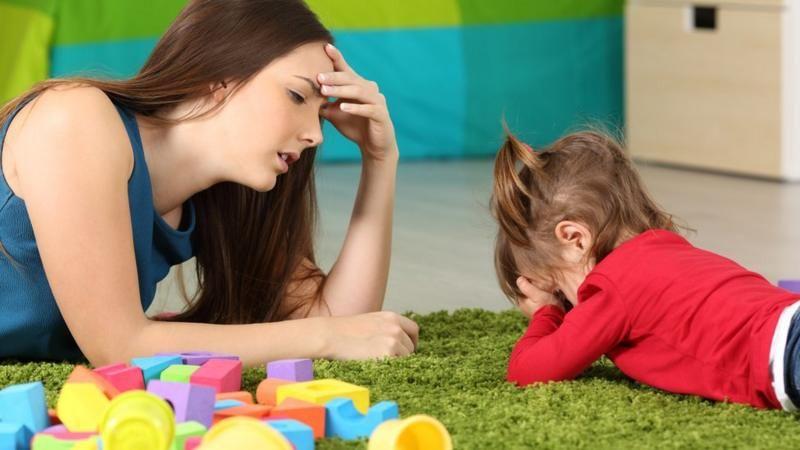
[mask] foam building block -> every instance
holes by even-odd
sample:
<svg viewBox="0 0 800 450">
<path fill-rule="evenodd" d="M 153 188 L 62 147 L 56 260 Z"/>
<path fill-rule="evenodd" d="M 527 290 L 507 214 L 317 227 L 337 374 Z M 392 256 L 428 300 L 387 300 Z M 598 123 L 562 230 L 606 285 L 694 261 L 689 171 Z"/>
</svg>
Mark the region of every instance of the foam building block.
<svg viewBox="0 0 800 450">
<path fill-rule="evenodd" d="M 779 287 L 794 293 L 800 294 L 800 280 L 780 280 L 778 283 L 778 287 Z"/>
<path fill-rule="evenodd" d="M 369 392 L 367 388 L 355 385 L 334 379 L 323 379 L 306 382 L 280 386 L 277 389 L 277 394 L 276 398 L 279 405 L 285 399 L 289 397 L 307 401 L 321 405 L 325 405 L 327 402 L 336 398 L 351 398 L 357 409 L 364 414 L 368 413 L 369 405 Z"/>
<path fill-rule="evenodd" d="M 188 439 L 192 437 L 201 437 L 206 433 L 207 427 L 200 423 L 193 421 L 186 422 L 177 424 L 175 430 L 175 434 L 170 450 L 184 450 Z"/>
<path fill-rule="evenodd" d="M 451 436 L 443 424 L 434 418 L 426 415 L 415 415 L 402 420 L 396 419 L 388 420 L 376 428 L 370 437 L 367 450 L 392 450 L 396 449 L 411 450 L 452 450 L 453 448 Z"/>
<path fill-rule="evenodd" d="M 177 423 L 196 421 L 207 428 L 211 426 L 213 421 L 215 401 L 215 392 L 213 388 L 206 386 L 154 380 L 148 383 L 147 391 L 169 402 L 172 406 Z"/>
<path fill-rule="evenodd" d="M 259 420 L 249 417 L 233 417 L 224 420 L 217 424 L 204 435 L 200 449 L 205 450 L 259 449 L 280 450 L 292 450 L 293 446 L 283 435 Z"/>
<path fill-rule="evenodd" d="M 111 399 L 120 394 L 119 390 L 111 383 L 101 375 L 83 366 L 75 366 L 65 383 L 91 383 L 96 385 L 105 394 L 107 398 Z"/>
<path fill-rule="evenodd" d="M 378 403 L 371 407 L 366 415 L 356 409 L 351 399 L 345 398 L 332 400 L 326 404 L 326 437 L 337 437 L 347 440 L 353 440 L 370 436 L 379 425 L 387 420 L 399 418 L 399 410 L 396 402 L 386 401 Z"/>
<path fill-rule="evenodd" d="M 28 383 L 10 386 L 0 390 L 0 422 L 18 423 L 26 426 L 32 434 L 38 433 L 48 427 L 50 423 L 48 415 L 44 388 L 41 382 Z"/>
<path fill-rule="evenodd" d="M 109 405 L 110 401 L 96 384 L 90 383 L 65 383 L 60 392 L 57 402 L 56 409 L 58 416 L 69 431 L 74 432 L 96 432 L 99 424 Z"/>
<path fill-rule="evenodd" d="M 298 382 L 304 382 L 314 380 L 313 369 L 313 362 L 309 359 L 290 359 L 288 360 L 280 360 L 269 362 L 266 367 L 267 378 L 274 378 Z"/>
<path fill-rule="evenodd" d="M 238 356 L 227 354 L 209 352 L 199 351 L 193 352 L 169 353 L 158 353 L 157 356 L 178 356 L 182 358 L 182 363 L 188 365 L 196 365 L 200 366 L 209 360 L 214 359 L 235 360 L 239 360 Z"/>
<path fill-rule="evenodd" d="M 243 405 L 246 404 L 238 400 L 232 399 L 223 399 L 215 402 L 214 410 L 217 411 Z"/>
<path fill-rule="evenodd" d="M 144 390 L 145 388 L 143 373 L 141 367 L 129 366 L 125 364 L 115 364 L 94 369 L 94 372 L 98 374 L 107 380 L 120 392 L 125 392 L 131 390 Z"/>
<path fill-rule="evenodd" d="M 326 410 L 324 406 L 309 402 L 292 398 L 288 398 L 279 405 L 273 408 L 269 416 L 270 419 L 293 419 L 301 422 L 311 427 L 315 440 L 325 436 L 326 420 Z"/>
<path fill-rule="evenodd" d="M 29 442 L 32 435 L 30 430 L 24 425 L 20 423 L 8 422 L 0 422 L 0 449 L 19 450 L 27 450 L 29 447 Z"/>
<path fill-rule="evenodd" d="M 135 358 L 131 361 L 131 365 L 138 367 L 142 370 L 145 383 L 146 384 L 150 381 L 159 378 L 162 371 L 163 371 L 172 365 L 184 363 L 181 357 L 177 355 L 165 355 L 163 356 L 153 356 L 149 357 Z"/>
<path fill-rule="evenodd" d="M 272 406 L 277 405 L 277 387 L 294 383 L 290 381 L 273 378 L 267 378 L 259 383 L 256 393 L 256 399 L 259 404 L 272 405 Z"/>
<path fill-rule="evenodd" d="M 222 409 L 214 412 L 213 423 L 215 424 L 230 417 L 235 417 L 239 416 L 250 417 L 257 419 L 262 419 L 270 415 L 272 408 L 272 406 L 248 404 L 244 404 L 236 407 Z"/>
<path fill-rule="evenodd" d="M 46 428 L 39 433 L 41 433 L 54 435 L 60 433 L 64 433 L 69 432 L 66 427 L 62 424 L 55 424 Z"/>
<path fill-rule="evenodd" d="M 75 433 L 58 436 L 40 433 L 34 436 L 31 448 L 33 450 L 73 450 L 77 444 L 90 439 L 97 439 L 96 435 L 88 433 Z"/>
<path fill-rule="evenodd" d="M 238 360 L 210 359 L 191 375 L 190 380 L 191 384 L 199 384 L 213 387 L 217 393 L 241 391 L 242 363 Z"/>
<path fill-rule="evenodd" d="M 282 419 L 278 420 L 267 420 L 265 423 L 283 435 L 295 448 L 295 450 L 314 450 L 315 446 L 313 432 L 309 426 L 301 422 L 290 419 Z"/>
<path fill-rule="evenodd" d="M 190 377 L 201 366 L 180 364 L 181 365 L 174 365 L 170 366 L 160 373 L 160 378 L 161 381 L 189 383 Z"/>
<path fill-rule="evenodd" d="M 201 444 L 202 442 L 202 437 L 192 436 L 194 437 L 189 437 L 185 442 L 183 450 L 194 450 L 198 448 Z"/>
<path fill-rule="evenodd" d="M 221 400 L 230 399 L 236 400 L 246 404 L 255 404 L 253 396 L 250 392 L 246 391 L 237 391 L 231 392 L 220 393 L 215 396 L 217 401 Z"/>
<path fill-rule="evenodd" d="M 57 413 L 55 409 L 51 408 L 52 409 L 48 409 L 48 416 L 51 424 L 55 425 L 57 424 L 61 424 L 61 422 L 57 415 Z"/>
</svg>

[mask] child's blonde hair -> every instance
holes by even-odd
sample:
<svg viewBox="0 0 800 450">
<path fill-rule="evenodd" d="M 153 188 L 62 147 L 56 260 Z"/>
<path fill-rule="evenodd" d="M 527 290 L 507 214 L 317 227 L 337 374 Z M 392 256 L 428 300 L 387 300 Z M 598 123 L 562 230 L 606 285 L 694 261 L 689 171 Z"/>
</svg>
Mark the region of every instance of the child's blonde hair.
<svg viewBox="0 0 800 450">
<path fill-rule="evenodd" d="M 631 161 L 615 139 L 603 133 L 591 131 L 567 135 L 541 151 L 536 151 L 509 133 L 495 160 L 492 202 L 492 212 L 499 224 L 495 253 L 495 266 L 501 289 L 514 303 L 523 294 L 517 289 L 516 280 L 521 274 L 518 264 L 534 275 L 538 281 L 557 280 L 562 266 L 561 248 L 555 234 L 555 227 L 560 221 L 569 220 L 584 224 L 590 231 L 594 240 L 589 253 L 598 263 L 626 238 L 650 229 L 678 230 L 672 216 L 665 212 L 651 199 Z"/>
</svg>

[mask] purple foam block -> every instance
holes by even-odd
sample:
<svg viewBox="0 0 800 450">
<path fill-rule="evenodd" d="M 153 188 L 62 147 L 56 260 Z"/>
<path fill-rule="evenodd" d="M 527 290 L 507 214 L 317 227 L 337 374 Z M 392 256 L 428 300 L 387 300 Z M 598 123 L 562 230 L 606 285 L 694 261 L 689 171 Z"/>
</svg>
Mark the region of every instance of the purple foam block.
<svg viewBox="0 0 800 450">
<path fill-rule="evenodd" d="M 314 379 L 313 370 L 313 362 L 309 359 L 291 359 L 289 360 L 280 360 L 271 362 L 267 364 L 266 369 L 268 378 L 275 378 L 298 382 L 310 381 Z"/>
<path fill-rule="evenodd" d="M 780 280 L 778 283 L 778 287 L 782 288 L 794 293 L 800 294 L 800 280 Z"/>
<path fill-rule="evenodd" d="M 169 401 L 174 409 L 176 423 L 191 421 L 196 421 L 203 424 L 207 428 L 211 427 L 213 418 L 216 393 L 215 389 L 211 387 L 184 383 L 168 382 L 153 380 L 148 383 L 147 391 Z"/>
</svg>

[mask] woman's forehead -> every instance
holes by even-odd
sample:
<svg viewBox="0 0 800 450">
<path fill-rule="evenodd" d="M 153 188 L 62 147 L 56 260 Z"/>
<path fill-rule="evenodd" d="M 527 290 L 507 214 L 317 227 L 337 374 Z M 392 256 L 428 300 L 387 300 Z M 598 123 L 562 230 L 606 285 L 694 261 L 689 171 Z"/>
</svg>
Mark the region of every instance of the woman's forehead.
<svg viewBox="0 0 800 450">
<path fill-rule="evenodd" d="M 266 68 L 281 72 L 291 72 L 290 75 L 299 75 L 313 79 L 316 79 L 316 75 L 320 73 L 333 71 L 333 63 L 324 50 L 324 43 L 318 42 L 303 45 L 284 56 L 277 59 Z"/>
</svg>

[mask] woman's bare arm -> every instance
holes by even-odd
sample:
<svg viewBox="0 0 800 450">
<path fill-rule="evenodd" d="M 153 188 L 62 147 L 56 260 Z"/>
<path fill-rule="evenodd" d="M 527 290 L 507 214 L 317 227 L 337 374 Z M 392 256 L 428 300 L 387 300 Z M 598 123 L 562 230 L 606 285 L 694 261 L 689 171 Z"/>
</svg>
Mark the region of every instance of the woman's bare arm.
<svg viewBox="0 0 800 450">
<path fill-rule="evenodd" d="M 205 350 L 238 354 L 247 366 L 287 357 L 367 358 L 410 353 L 413 349 L 409 336 L 416 338 L 415 325 L 404 318 L 383 313 L 344 318 L 313 318 L 276 323 L 245 325 L 217 325 L 186 323 L 154 322 L 147 319 L 141 306 L 129 208 L 127 185 L 133 163 L 129 141 L 116 109 L 102 92 L 93 88 L 76 88 L 62 91 L 48 91 L 22 112 L 15 121 L 11 144 L 15 150 L 16 193 L 26 202 L 47 277 L 61 313 L 82 351 L 93 364 L 100 365 L 165 351 Z"/>
</svg>

